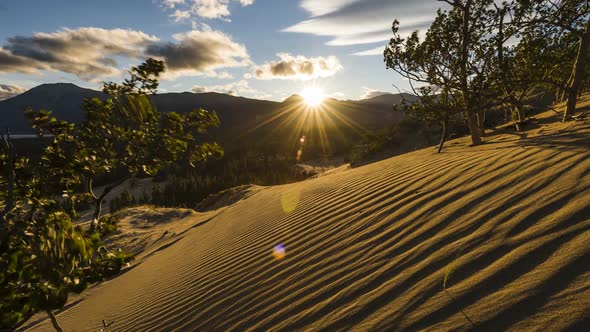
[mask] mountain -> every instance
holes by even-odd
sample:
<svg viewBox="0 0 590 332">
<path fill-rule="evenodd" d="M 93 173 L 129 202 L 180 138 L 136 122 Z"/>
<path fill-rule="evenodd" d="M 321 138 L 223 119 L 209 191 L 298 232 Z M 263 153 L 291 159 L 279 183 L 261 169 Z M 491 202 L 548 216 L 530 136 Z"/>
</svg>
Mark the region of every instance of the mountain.
<svg viewBox="0 0 590 332">
<path fill-rule="evenodd" d="M 34 133 L 24 116 L 23 111 L 29 107 L 36 109 L 44 108 L 53 111 L 55 116 L 61 120 L 78 123 L 82 121 L 84 115 L 80 107 L 84 98 L 104 97 L 103 93 L 98 91 L 82 88 L 70 83 L 57 83 L 53 84 L 44 84 L 31 89 L 19 95 L 6 100 L 0 101 L 0 128 L 10 128 L 13 133 L 18 134 L 27 134 Z"/>
<path fill-rule="evenodd" d="M 384 94 L 371 98 L 358 101 L 351 101 L 363 105 L 367 105 L 379 107 L 388 107 L 391 109 L 391 105 L 399 105 L 403 101 L 412 102 L 416 100 L 416 96 L 406 93 L 402 93 L 398 94 Z"/>
<path fill-rule="evenodd" d="M 292 121 L 309 109 L 300 95 L 294 95 L 281 102 L 252 99 L 217 93 L 166 93 L 154 95 L 152 101 L 161 112 L 187 112 L 195 108 L 202 108 L 217 112 L 222 124 L 214 133 L 220 138 L 237 137 L 236 133 L 251 132 L 252 128 L 277 134 L 282 130 L 275 130 L 285 121 Z M 84 98 L 105 97 L 102 92 L 79 87 L 73 84 L 57 83 L 37 86 L 22 94 L 0 102 L 0 128 L 10 128 L 14 134 L 29 134 L 33 132 L 23 115 L 23 110 L 29 107 L 36 109 L 44 108 L 53 111 L 56 118 L 78 123 L 84 119 L 81 107 Z M 402 115 L 391 112 L 393 103 L 399 103 L 402 99 L 402 95 L 383 95 L 371 99 L 359 101 L 342 101 L 331 99 L 324 101 L 321 109 L 325 109 L 328 117 L 332 114 L 334 118 L 321 126 L 338 128 L 342 126 L 357 127 L 363 129 L 376 128 L 400 119 Z"/>
</svg>

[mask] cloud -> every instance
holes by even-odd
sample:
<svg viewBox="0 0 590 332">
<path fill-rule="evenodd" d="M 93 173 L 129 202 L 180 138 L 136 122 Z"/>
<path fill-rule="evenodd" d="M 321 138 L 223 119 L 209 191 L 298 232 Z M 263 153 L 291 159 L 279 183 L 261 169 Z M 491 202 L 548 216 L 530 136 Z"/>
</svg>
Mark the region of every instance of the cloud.
<svg viewBox="0 0 590 332">
<path fill-rule="evenodd" d="M 53 33 L 34 33 L 31 37 L 19 36 L 8 38 L 7 42 L 0 50 L 0 72 L 19 72 L 30 73 L 40 70 L 60 71 L 73 74 L 83 79 L 90 80 L 99 77 L 107 77 L 120 73 L 115 57 L 120 56 L 132 58 L 142 58 L 141 49 L 151 43 L 156 42 L 158 38 L 139 31 L 127 29 L 114 29 L 110 30 L 92 27 L 75 29 L 66 29 Z"/>
<path fill-rule="evenodd" d="M 278 53 L 279 61 L 274 61 L 268 62 L 260 66 L 256 66 L 253 73 L 247 76 L 265 80 L 276 79 L 303 80 L 307 80 L 332 76 L 343 68 L 338 58 L 334 56 L 309 58 L 301 55 L 294 56 L 287 53 Z"/>
<path fill-rule="evenodd" d="M 358 1 L 359 0 L 325 0 L 321 1 L 313 0 L 303 0 L 300 6 L 306 10 L 314 16 L 318 16 L 327 14 L 335 11 L 345 6 Z"/>
<path fill-rule="evenodd" d="M 178 5 L 186 3 L 185 2 L 185 0 L 162 0 L 162 5 L 165 7 L 173 9 L 174 8 Z"/>
<path fill-rule="evenodd" d="M 335 92 L 331 94 L 331 97 L 338 99 L 341 99 L 345 97 L 346 95 L 342 92 Z"/>
<path fill-rule="evenodd" d="M 229 0 L 196 0 L 192 8 L 193 13 L 194 13 L 198 16 L 206 18 L 222 18 L 226 16 L 231 16 L 228 8 Z"/>
<path fill-rule="evenodd" d="M 194 86 L 192 89 L 193 92 L 198 93 L 214 92 L 227 94 L 235 96 L 246 96 L 251 98 L 264 99 L 269 99 L 272 95 L 260 91 L 253 88 L 249 85 L 248 81 L 244 80 L 239 81 L 230 83 L 223 85 L 199 86 Z"/>
<path fill-rule="evenodd" d="M 363 87 L 364 91 L 360 98 L 361 100 L 365 99 L 369 99 L 377 97 L 382 95 L 391 94 L 391 92 L 385 92 L 370 88 L 366 87 Z"/>
<path fill-rule="evenodd" d="M 19 86 L 13 85 L 0 84 L 0 100 L 11 98 L 22 93 L 26 91 L 27 90 Z"/>
<path fill-rule="evenodd" d="M 170 17 L 176 22 L 180 22 L 188 19 L 192 16 L 191 15 L 190 11 L 184 11 L 176 9 L 171 15 L 170 13 Z"/>
<path fill-rule="evenodd" d="M 250 87 L 248 82 L 245 80 L 241 80 L 239 81 L 230 83 L 223 85 L 199 86 L 193 86 L 192 91 L 197 93 L 214 92 L 222 93 L 236 96 L 246 94 L 258 93 L 258 91 Z"/>
<path fill-rule="evenodd" d="M 360 56 L 368 56 L 379 55 L 383 55 L 384 53 L 385 46 L 378 46 L 378 47 L 364 51 L 354 53 L 351 55 Z"/>
<path fill-rule="evenodd" d="M 49 69 L 49 67 L 32 59 L 29 59 L 25 57 L 17 56 L 13 54 L 7 50 L 0 48 L 0 73 L 34 73 L 40 70 L 45 69 Z"/>
<path fill-rule="evenodd" d="M 303 33 L 331 37 L 327 44 L 335 46 L 365 44 L 387 41 L 391 36 L 391 24 L 396 17 L 400 22 L 400 33 L 408 34 L 415 30 L 428 28 L 436 13 L 433 0 L 325 0 L 319 1 L 303 0 L 300 5 L 311 14 L 311 18 L 298 23 L 283 30 L 288 32 Z"/>
<path fill-rule="evenodd" d="M 88 81 L 94 81 L 122 74 L 124 71 L 118 63 L 119 58 L 143 60 L 149 56 L 165 60 L 167 70 L 164 75 L 165 79 L 185 75 L 203 75 L 222 78 L 233 77 L 226 71 L 217 72 L 224 68 L 247 66 L 251 64 L 249 55 L 244 45 L 234 42 L 231 37 L 206 25 L 200 25 L 200 29 L 174 35 L 172 42 L 161 42 L 157 37 L 146 34 L 140 31 L 120 29 L 109 30 L 91 27 L 76 29 L 64 29 L 54 33 L 36 33 L 29 37 L 17 36 L 8 39 L 6 44 L 0 48 L 0 73 L 17 73 L 34 74 L 44 70 L 70 73 Z"/>
<path fill-rule="evenodd" d="M 231 14 L 229 6 L 232 0 L 168 0 L 162 0 L 162 6 L 166 9 L 182 8 L 176 10 L 175 13 L 182 13 L 184 19 L 186 15 L 187 15 L 210 19 L 222 19 L 226 20 Z M 240 3 L 242 7 L 254 4 L 255 0 L 233 0 L 234 1 Z M 171 16 L 177 21 L 177 16 L 173 14 Z"/>
<path fill-rule="evenodd" d="M 195 30 L 185 33 L 175 34 L 173 42 L 151 44 L 146 49 L 146 54 L 164 60 L 167 66 L 167 71 L 164 78 L 171 78 L 179 76 L 195 76 L 204 75 L 214 77 L 226 78 L 231 76 L 226 72 L 218 73 L 215 71 L 222 68 L 239 67 L 247 66 L 251 64 L 249 55 L 245 46 L 234 42 L 231 37 L 222 32 L 208 29 L 209 30 Z"/>
</svg>

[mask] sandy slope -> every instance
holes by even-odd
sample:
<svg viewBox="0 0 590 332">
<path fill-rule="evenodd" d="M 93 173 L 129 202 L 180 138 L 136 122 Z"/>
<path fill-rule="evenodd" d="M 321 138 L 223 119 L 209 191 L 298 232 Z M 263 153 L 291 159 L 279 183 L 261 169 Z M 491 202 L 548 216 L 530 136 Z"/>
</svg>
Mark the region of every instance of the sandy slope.
<svg viewBox="0 0 590 332">
<path fill-rule="evenodd" d="M 488 144 L 469 149 L 466 139 L 452 141 L 447 150 L 439 156 L 430 148 L 355 169 L 338 172 L 296 184 L 266 188 L 228 208 L 209 221 L 187 231 L 178 241 L 150 256 L 124 275 L 92 289 L 87 297 L 57 315 L 66 331 L 100 331 L 103 319 L 114 322 L 106 331 L 201 331 L 388 330 L 423 330 L 442 331 L 472 328 L 479 330 L 581 330 L 590 326 L 590 121 L 555 125 L 543 119 L 524 135 L 498 134 L 487 138 Z M 285 245 L 286 257 L 277 261 L 271 251 L 278 243 Z M 32 328 L 36 331 L 50 331 L 50 325 L 45 320 Z M 448 294 L 443 291 L 443 276 L 449 267 Z"/>
</svg>

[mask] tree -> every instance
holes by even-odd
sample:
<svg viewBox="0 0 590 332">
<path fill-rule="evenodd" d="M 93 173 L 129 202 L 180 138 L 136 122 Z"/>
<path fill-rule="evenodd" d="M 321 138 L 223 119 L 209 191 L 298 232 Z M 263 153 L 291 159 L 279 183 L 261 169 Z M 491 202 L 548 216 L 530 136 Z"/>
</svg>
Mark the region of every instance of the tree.
<svg viewBox="0 0 590 332">
<path fill-rule="evenodd" d="M 38 311 L 45 311 L 50 318 L 56 330 L 62 331 L 52 311 L 61 308 L 66 303 L 69 292 L 81 292 L 90 284 L 117 274 L 121 268 L 131 257 L 121 252 L 111 253 L 105 250 L 100 251 L 101 244 L 98 235 L 85 232 L 80 228 L 73 226 L 71 215 L 59 202 L 61 196 L 59 191 L 50 192 L 69 181 L 61 177 L 65 172 L 59 168 L 48 168 L 45 162 L 50 155 L 54 153 L 52 144 L 48 145 L 44 151 L 41 159 L 35 162 L 19 155 L 8 134 L 2 136 L 0 152 L 0 200 L 3 206 L 0 216 L 0 328 L 12 330 L 23 324 Z M 68 135 L 69 129 L 63 126 L 61 131 L 55 131 L 57 135 Z"/>
<path fill-rule="evenodd" d="M 587 77 L 588 58 L 590 57 L 590 0 L 584 0 L 575 1 L 569 0 L 540 0 L 536 1 L 526 0 L 518 0 L 524 9 L 521 14 L 526 17 L 522 23 L 528 25 L 531 30 L 540 30 L 548 34 L 552 34 L 554 38 L 573 38 L 575 47 L 575 56 L 567 59 L 573 59 L 570 66 L 568 79 L 564 87 L 565 94 L 567 95 L 567 104 L 563 119 L 565 121 L 575 113 L 577 100 L 578 96 Z M 565 61 L 564 57 L 558 60 Z"/>
<path fill-rule="evenodd" d="M 409 81 L 412 88 L 416 85 L 426 86 L 434 91 L 444 91 L 447 95 L 447 100 L 459 105 L 466 119 L 473 145 L 482 144 L 483 127 L 486 109 L 496 103 L 495 87 L 498 83 L 491 74 L 496 51 L 495 38 L 497 30 L 494 24 L 496 12 L 492 9 L 493 0 L 450 0 L 446 2 L 452 6 L 450 10 L 438 10 L 437 16 L 426 33 L 424 40 L 420 40 L 418 31 L 403 39 L 399 32 L 399 22 L 395 20 L 392 27 L 394 36 L 390 41 L 384 52 L 384 58 L 387 68 L 392 69 Z"/>
<path fill-rule="evenodd" d="M 67 172 L 73 184 L 64 188 L 71 195 L 82 199 L 86 198 L 94 203 L 94 211 L 90 229 L 95 230 L 99 225 L 104 199 L 115 188 L 124 183 L 127 179 L 138 176 L 153 176 L 168 166 L 176 162 L 184 162 L 189 166 L 221 154 L 223 149 L 216 143 L 201 142 L 208 129 L 219 125 L 219 119 L 215 113 L 199 109 L 183 114 L 174 112 L 164 113 L 158 112 L 148 96 L 157 91 L 159 75 L 164 71 L 163 61 L 149 59 L 142 64 L 131 69 L 129 78 L 121 84 L 105 83 L 103 89 L 107 96 L 106 100 L 96 98 L 85 100 L 83 107 L 87 118 L 79 129 L 72 128 L 71 135 L 55 143 L 56 150 L 64 151 L 63 155 L 51 158 L 50 162 L 58 164 L 68 163 Z M 42 110 L 38 112 L 29 111 L 34 126 L 42 134 L 46 132 L 51 133 L 52 125 L 59 122 L 51 116 L 50 112 Z M 98 194 L 95 188 L 95 180 L 98 176 L 110 178 L 114 180 Z M 82 190 L 76 193 L 73 187 L 82 184 Z"/>
<path fill-rule="evenodd" d="M 431 86 L 424 86 L 413 91 L 418 97 L 410 102 L 403 101 L 401 107 L 408 115 L 426 123 L 428 126 L 437 125 L 440 127 L 441 136 L 437 150 L 438 154 L 442 151 L 445 141 L 448 135 L 449 122 L 451 118 L 461 112 L 461 105 L 457 105 L 457 100 L 450 97 L 449 91 L 445 90 L 435 92 Z"/>
<path fill-rule="evenodd" d="M 0 328 L 14 329 L 26 322 L 35 312 L 46 311 L 57 331 L 62 331 L 52 311 L 63 307 L 70 292 L 81 292 L 90 284 L 114 276 L 131 257 L 118 251 L 112 252 L 101 245 L 99 227 L 102 202 L 108 193 L 127 178 L 143 174 L 152 175 L 174 162 L 183 162 L 193 165 L 223 152 L 216 143 L 201 143 L 206 130 L 219 123 L 217 116 L 202 109 L 185 114 L 156 112 L 147 93 L 155 93 L 157 86 L 157 78 L 164 68 L 162 62 L 150 59 L 143 64 L 132 69 L 130 78 L 121 84 L 107 83 L 103 87 L 109 98 L 102 100 L 97 98 L 85 101 L 86 120 L 79 129 L 72 124 L 55 119 L 51 112 L 27 110 L 26 114 L 39 135 L 48 139 L 40 158 L 31 160 L 19 154 L 11 142 L 10 135 L 2 135 L 0 149 Z M 73 224 L 77 217 L 76 204 L 89 198 L 94 204 L 94 217 L 89 232 Z M 95 195 L 93 181 L 96 176 L 111 177 L 115 182 L 107 186 L 99 195 Z"/>
</svg>

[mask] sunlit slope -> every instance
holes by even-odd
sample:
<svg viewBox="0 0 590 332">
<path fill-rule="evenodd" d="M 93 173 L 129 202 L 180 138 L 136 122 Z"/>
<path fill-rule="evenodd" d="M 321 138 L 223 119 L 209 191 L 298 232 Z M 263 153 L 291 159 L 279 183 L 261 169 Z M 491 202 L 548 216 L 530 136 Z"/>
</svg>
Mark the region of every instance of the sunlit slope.
<svg viewBox="0 0 590 332">
<path fill-rule="evenodd" d="M 90 290 L 87 297 L 56 316 L 67 331 L 99 331 L 103 320 L 115 322 L 106 331 L 147 331 L 340 330 L 424 330 L 441 331 L 474 328 L 478 330 L 579 330 L 590 325 L 590 123 L 541 124 L 527 132 L 526 137 L 508 133 L 487 137 L 488 144 L 474 148 L 467 147 L 466 140 L 454 140 L 440 156 L 432 148 L 295 184 L 267 188 L 225 210 L 211 220 L 186 232 L 181 240 L 147 258 L 144 262 L 116 279 Z M 283 244 L 287 253 L 281 261 L 273 258 L 273 246 Z M 46 320 L 32 329 L 51 330 Z M 446 294 L 443 288 L 443 277 L 450 268 Z"/>
</svg>

